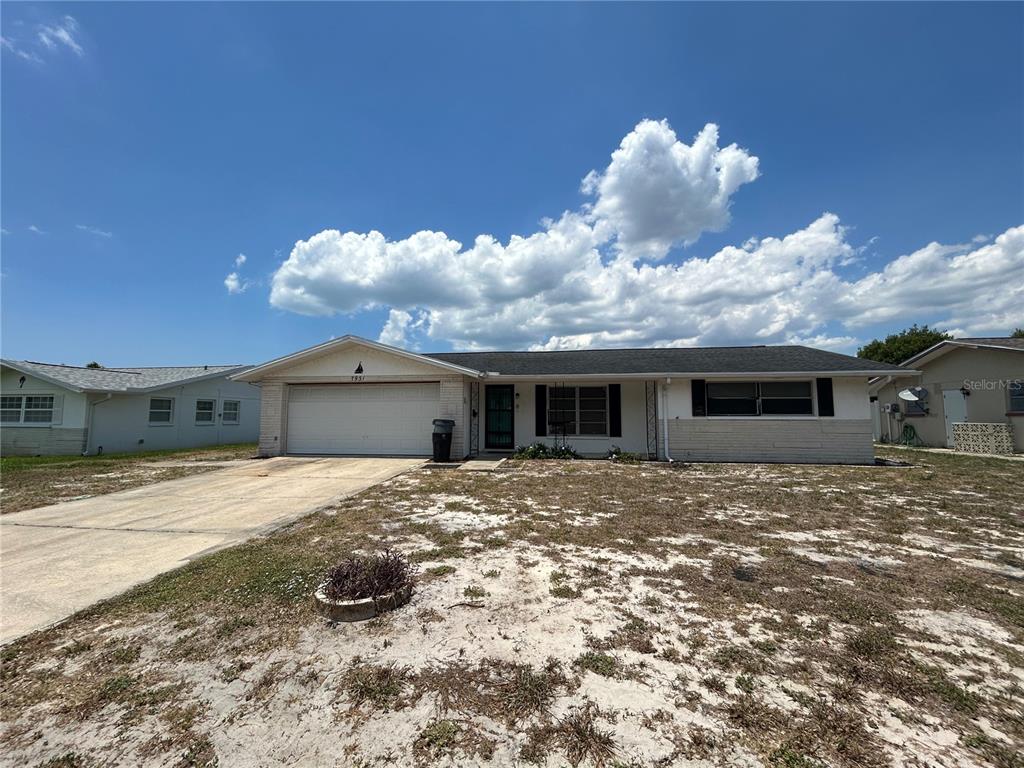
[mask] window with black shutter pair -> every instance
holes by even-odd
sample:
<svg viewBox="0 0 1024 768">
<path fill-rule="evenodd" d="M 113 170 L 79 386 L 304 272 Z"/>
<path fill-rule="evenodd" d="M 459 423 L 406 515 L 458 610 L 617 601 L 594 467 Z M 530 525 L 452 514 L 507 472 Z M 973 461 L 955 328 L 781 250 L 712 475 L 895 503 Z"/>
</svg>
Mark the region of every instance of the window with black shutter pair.
<svg viewBox="0 0 1024 768">
<path fill-rule="evenodd" d="M 737 416 L 814 415 L 814 400 L 811 381 L 787 381 L 741 382 L 692 380 L 693 416 Z M 831 379 L 817 379 L 818 416 L 834 416 L 834 408 Z"/>
</svg>

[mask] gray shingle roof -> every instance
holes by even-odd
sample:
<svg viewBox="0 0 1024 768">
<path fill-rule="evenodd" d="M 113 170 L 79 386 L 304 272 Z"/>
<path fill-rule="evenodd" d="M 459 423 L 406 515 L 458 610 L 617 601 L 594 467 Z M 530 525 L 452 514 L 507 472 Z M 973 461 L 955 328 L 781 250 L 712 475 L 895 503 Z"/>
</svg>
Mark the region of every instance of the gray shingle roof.
<svg viewBox="0 0 1024 768">
<path fill-rule="evenodd" d="M 39 375 L 75 390 L 104 391 L 126 391 L 149 390 L 177 385 L 190 381 L 218 375 L 225 375 L 243 370 L 247 367 L 242 365 L 214 366 L 99 368 L 89 368 L 28 361 L 2 360 L 3 364 L 30 375 Z"/>
<path fill-rule="evenodd" d="M 539 352 L 471 352 L 431 353 L 424 356 L 480 371 L 513 376 L 547 375 L 628 374 L 648 373 L 663 374 L 798 373 L 816 372 L 881 374 L 890 371 L 906 371 L 897 366 L 802 346 L 754 346 L 739 347 L 609 349 Z"/>
</svg>

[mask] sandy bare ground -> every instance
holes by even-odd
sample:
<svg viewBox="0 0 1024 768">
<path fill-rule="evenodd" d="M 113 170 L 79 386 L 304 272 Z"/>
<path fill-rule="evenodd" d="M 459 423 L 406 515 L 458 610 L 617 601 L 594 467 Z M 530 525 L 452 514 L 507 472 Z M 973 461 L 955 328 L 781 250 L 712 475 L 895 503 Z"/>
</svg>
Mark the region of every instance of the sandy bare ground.
<svg viewBox="0 0 1024 768">
<path fill-rule="evenodd" d="M 266 538 L 213 555 L 57 627 L 4 649 L 1 757 L 17 765 L 369 765 L 870 766 L 1020 766 L 1024 729 L 1024 541 L 1020 494 L 1024 472 L 1012 462 L 900 452 L 913 468 L 717 465 L 612 465 L 606 462 L 513 462 L 494 473 L 414 471 Z M 422 567 L 419 589 L 410 605 L 372 622 L 331 627 L 313 613 L 308 596 L 326 565 L 345 555 L 388 545 L 409 553 Z"/>
</svg>

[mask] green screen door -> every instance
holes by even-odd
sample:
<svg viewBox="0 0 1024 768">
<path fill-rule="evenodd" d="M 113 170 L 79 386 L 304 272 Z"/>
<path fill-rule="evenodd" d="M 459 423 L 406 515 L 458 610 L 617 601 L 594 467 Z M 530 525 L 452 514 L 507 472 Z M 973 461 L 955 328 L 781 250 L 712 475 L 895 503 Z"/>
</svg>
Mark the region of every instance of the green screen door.
<svg viewBox="0 0 1024 768">
<path fill-rule="evenodd" d="M 485 447 L 489 449 L 510 450 L 514 447 L 513 416 L 514 410 L 514 387 L 510 385 L 487 385 L 485 389 Z"/>
</svg>

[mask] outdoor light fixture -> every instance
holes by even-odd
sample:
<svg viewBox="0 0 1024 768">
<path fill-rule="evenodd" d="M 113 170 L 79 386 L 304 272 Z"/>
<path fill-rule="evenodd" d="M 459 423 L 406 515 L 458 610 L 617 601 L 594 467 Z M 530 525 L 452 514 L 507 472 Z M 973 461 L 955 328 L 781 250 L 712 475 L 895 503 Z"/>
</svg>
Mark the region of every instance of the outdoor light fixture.
<svg viewBox="0 0 1024 768">
<path fill-rule="evenodd" d="M 963 397 L 967 397 L 970 396 L 971 392 L 966 386 L 960 388 L 960 390 L 959 390 Z"/>
<path fill-rule="evenodd" d="M 26 377 L 24 375 L 19 378 L 19 389 L 23 387 L 23 386 L 26 381 Z"/>
</svg>

